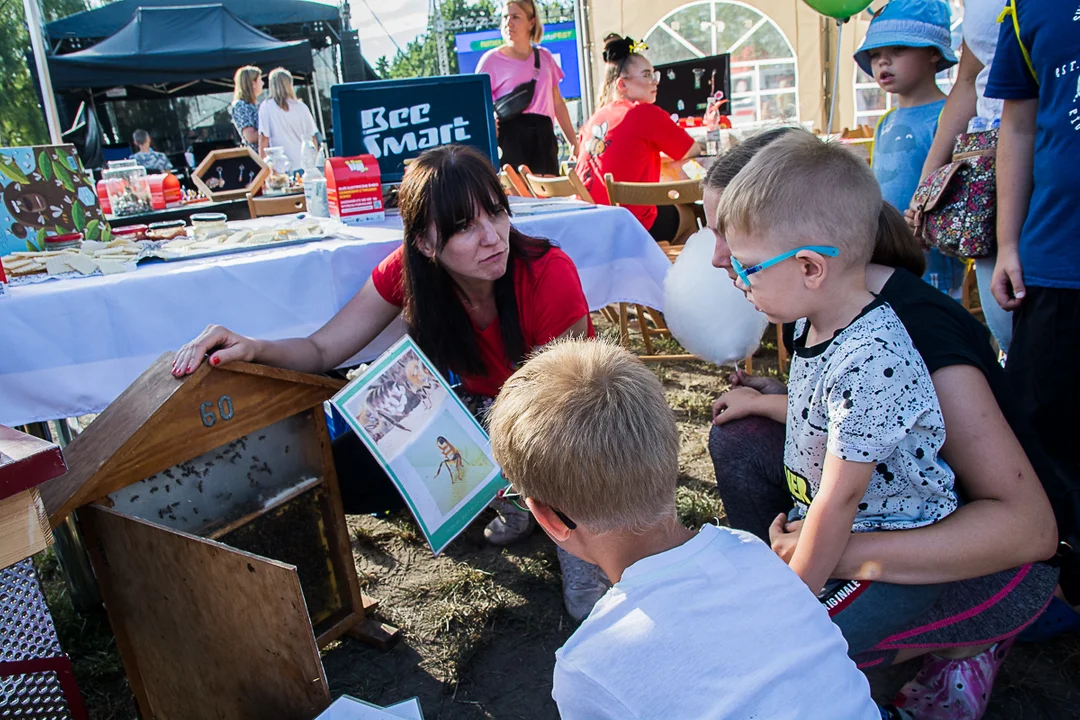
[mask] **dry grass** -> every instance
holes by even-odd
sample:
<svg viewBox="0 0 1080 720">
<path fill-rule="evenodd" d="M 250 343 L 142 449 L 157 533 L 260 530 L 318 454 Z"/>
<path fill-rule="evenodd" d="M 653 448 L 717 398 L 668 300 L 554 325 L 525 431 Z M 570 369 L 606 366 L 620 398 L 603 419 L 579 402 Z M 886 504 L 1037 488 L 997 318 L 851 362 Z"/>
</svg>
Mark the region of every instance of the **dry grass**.
<svg viewBox="0 0 1080 720">
<path fill-rule="evenodd" d="M 422 665 L 438 679 L 445 683 L 455 684 L 459 682 L 469 660 L 494 629 L 496 620 L 504 611 L 524 604 L 526 600 L 493 581 L 493 574 L 462 563 L 447 577 L 432 587 L 420 590 L 416 595 L 416 614 L 408 613 L 402 615 L 418 639 L 425 644 L 429 652 Z"/>
<path fill-rule="evenodd" d="M 484 543 L 481 530 L 489 516 L 483 515 L 439 557 L 434 559 L 411 517 L 401 513 L 384 519 L 349 516 L 349 524 L 361 586 L 381 601 L 380 617 L 403 629 L 403 641 L 392 651 L 382 654 L 350 639 L 334 644 L 322 653 L 333 696 L 346 693 L 381 704 L 419 696 L 426 716 L 443 720 L 505 719 L 557 720 L 558 714 L 550 698 L 554 653 L 574 629 L 561 604 L 559 569 L 552 544 L 540 533 L 513 548 L 497 549 Z M 651 365 L 663 384 L 678 424 L 681 442 L 677 505 L 680 521 L 693 528 L 724 517 L 706 447 L 713 399 L 726 388 L 729 369 L 719 369 L 697 361 Z M 1058 720 L 1080 717 L 1080 636 L 1073 635 L 1037 646 L 1017 646 L 1000 674 L 986 720 Z M 72 656 L 79 682 L 93 720 L 129 720 L 136 715 L 105 616 L 80 617 L 72 610 L 54 556 L 46 552 L 37 561 L 63 647 Z M 886 701 L 919 667 L 914 663 L 870 675 L 875 696 Z M 776 375 L 775 344 L 755 357 L 755 372 Z M 599 320 L 600 334 L 613 335 L 611 326 Z M 640 352 L 640 341 L 634 333 L 634 344 Z"/>
<path fill-rule="evenodd" d="M 135 717 L 135 706 L 108 621 L 103 613 L 81 616 L 74 609 L 56 555 L 51 548 L 35 556 L 34 561 L 63 650 L 71 657 L 77 682 L 87 706 L 89 717 L 95 720 L 127 720 Z"/>
</svg>

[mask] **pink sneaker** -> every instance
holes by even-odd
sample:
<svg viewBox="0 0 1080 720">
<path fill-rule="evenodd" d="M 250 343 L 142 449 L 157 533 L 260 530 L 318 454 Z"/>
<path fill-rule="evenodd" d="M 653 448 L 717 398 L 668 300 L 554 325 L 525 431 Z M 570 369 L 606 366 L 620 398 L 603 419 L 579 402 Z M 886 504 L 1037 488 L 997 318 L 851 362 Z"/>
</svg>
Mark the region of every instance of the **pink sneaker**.
<svg viewBox="0 0 1080 720">
<path fill-rule="evenodd" d="M 985 651 L 972 657 L 960 659 L 946 659 L 932 654 L 927 657 L 922 668 L 913 680 L 905 684 L 893 701 L 896 706 L 908 712 L 918 720 L 980 720 L 987 708 L 996 676 L 1013 643 L 1012 638 L 995 644 Z"/>
</svg>

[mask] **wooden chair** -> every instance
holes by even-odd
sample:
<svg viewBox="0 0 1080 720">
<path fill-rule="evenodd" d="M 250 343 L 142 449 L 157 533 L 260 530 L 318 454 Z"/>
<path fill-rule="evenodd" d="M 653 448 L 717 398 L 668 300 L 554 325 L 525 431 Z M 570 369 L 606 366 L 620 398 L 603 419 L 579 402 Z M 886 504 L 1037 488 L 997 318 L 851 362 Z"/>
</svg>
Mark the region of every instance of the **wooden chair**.
<svg viewBox="0 0 1080 720">
<path fill-rule="evenodd" d="M 985 323 L 985 314 L 981 305 L 981 300 L 978 289 L 975 265 L 973 261 L 969 261 L 966 270 L 962 285 L 961 294 L 961 304 L 966 309 L 974 316 L 981 321 Z"/>
<path fill-rule="evenodd" d="M 675 206 L 680 215 L 680 224 L 675 236 L 668 241 L 673 245 L 681 245 L 695 232 L 699 229 L 697 215 L 694 209 L 695 204 L 702 200 L 702 190 L 700 182 L 689 180 L 675 182 L 645 183 L 617 182 L 609 172 L 605 176 L 605 182 L 611 204 L 619 206 L 624 205 L 636 205 Z"/>
<path fill-rule="evenodd" d="M 292 214 L 306 211 L 306 200 L 304 194 L 296 194 L 280 196 L 254 196 L 248 192 L 246 196 L 249 212 L 251 218 Z"/>
<path fill-rule="evenodd" d="M 498 174 L 501 186 L 504 192 L 507 196 L 518 196 L 518 192 L 510 180 L 509 176 L 505 172 L 500 170 Z"/>
<path fill-rule="evenodd" d="M 525 197 L 534 197 L 536 196 L 532 193 L 522 175 L 509 164 L 505 164 L 502 169 L 514 191 L 514 195 Z"/>
<path fill-rule="evenodd" d="M 530 173 L 523 176 L 534 195 L 539 198 L 566 197 L 572 197 L 576 196 L 582 200 L 591 204 L 595 204 L 594 200 L 574 170 L 572 168 L 566 177 L 548 177 L 534 175 Z"/>
</svg>

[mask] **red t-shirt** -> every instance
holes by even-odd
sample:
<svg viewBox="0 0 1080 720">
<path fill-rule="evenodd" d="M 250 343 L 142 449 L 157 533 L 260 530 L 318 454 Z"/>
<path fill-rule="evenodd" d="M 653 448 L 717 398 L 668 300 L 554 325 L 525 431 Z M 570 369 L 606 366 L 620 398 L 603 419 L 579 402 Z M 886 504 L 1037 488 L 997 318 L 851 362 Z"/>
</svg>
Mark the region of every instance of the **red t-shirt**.
<svg viewBox="0 0 1080 720">
<path fill-rule="evenodd" d="M 517 259 L 514 266 L 514 282 L 522 333 L 528 350 L 543 346 L 563 333 L 583 316 L 588 317 L 589 310 L 576 268 L 570 258 L 560 249 L 552 247 L 546 254 L 530 263 Z M 484 375 L 464 375 L 462 379 L 466 392 L 494 398 L 515 369 L 507 361 L 499 324 L 496 320 L 484 329 L 474 328 L 477 346 L 486 370 Z M 380 295 L 388 302 L 399 307 L 404 303 L 403 280 L 403 247 L 399 247 L 382 261 L 372 272 L 372 281 Z M 588 323 L 588 337 L 595 337 L 595 332 L 590 317 Z"/>
<path fill-rule="evenodd" d="M 665 111 L 653 104 L 619 100 L 607 104 L 596 111 L 580 130 L 580 147 L 576 170 L 596 203 L 610 204 L 604 178 L 605 173 L 611 173 L 615 181 L 630 182 L 659 182 L 661 169 L 660 152 L 680 160 L 694 144 L 693 138 L 675 123 Z M 627 206 L 647 230 L 651 228 L 657 216 L 656 206 Z"/>
</svg>

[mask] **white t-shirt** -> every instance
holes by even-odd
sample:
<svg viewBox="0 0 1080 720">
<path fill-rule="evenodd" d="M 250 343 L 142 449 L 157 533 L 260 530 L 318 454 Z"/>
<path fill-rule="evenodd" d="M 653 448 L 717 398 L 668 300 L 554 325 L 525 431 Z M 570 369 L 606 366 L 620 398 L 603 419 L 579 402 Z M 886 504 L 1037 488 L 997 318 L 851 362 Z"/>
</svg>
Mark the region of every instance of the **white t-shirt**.
<svg viewBox="0 0 1080 720">
<path fill-rule="evenodd" d="M 290 173 L 301 170 L 301 152 L 302 144 L 305 140 L 310 141 L 316 130 L 315 121 L 310 111 L 303 102 L 295 99 L 289 99 L 289 111 L 285 111 L 271 98 L 260 103 L 258 115 L 258 133 L 269 137 L 269 146 L 282 146 L 291 166 Z"/>
<path fill-rule="evenodd" d="M 563 720 L 584 720 L 657 718 L 667 720 L 818 720 L 879 720 L 880 714 L 870 695 L 868 681 L 848 656 L 846 640 L 806 585 L 763 542 L 748 533 L 707 525 L 693 538 L 677 548 L 635 562 L 599 601 L 584 622 L 556 654 L 553 695 Z"/>
<path fill-rule="evenodd" d="M 976 80 L 977 104 L 977 116 L 991 120 L 1000 118 L 1004 100 L 985 97 L 985 90 L 989 77 L 1001 26 L 997 23 L 997 17 L 1005 5 L 1004 0 L 964 0 L 963 37 L 968 48 L 984 66 Z"/>
<path fill-rule="evenodd" d="M 894 311 L 885 301 L 875 300 L 850 324 L 830 340 L 811 347 L 806 347 L 807 320 L 796 322 L 793 362 L 790 369 L 785 451 L 785 475 L 797 508 L 803 515 L 820 486 L 824 460 L 827 452 L 843 460 L 876 464 L 870 483 L 856 514 L 852 531 L 907 529 L 932 524 L 957 509 L 953 472 L 938 455 L 945 438 L 944 421 L 928 369 Z"/>
</svg>

